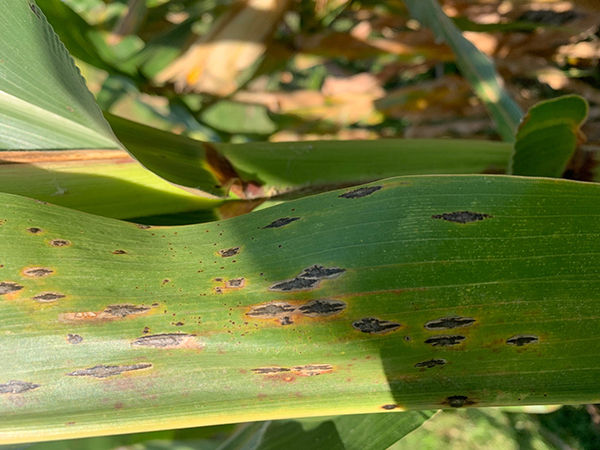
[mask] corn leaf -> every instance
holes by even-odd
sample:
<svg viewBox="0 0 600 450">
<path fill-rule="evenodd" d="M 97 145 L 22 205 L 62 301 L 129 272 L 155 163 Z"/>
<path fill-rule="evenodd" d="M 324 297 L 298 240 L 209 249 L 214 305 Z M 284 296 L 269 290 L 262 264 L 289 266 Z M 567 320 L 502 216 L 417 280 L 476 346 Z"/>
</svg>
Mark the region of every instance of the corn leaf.
<svg viewBox="0 0 600 450">
<path fill-rule="evenodd" d="M 300 199 L 225 221 L 182 227 L 141 227 L 1 193 L 0 256 L 0 442 L 9 443 L 247 421 L 453 407 L 598 402 L 600 324 L 597 313 L 600 300 L 598 209 L 599 184 L 499 176 L 420 176 L 395 178 Z"/>
<path fill-rule="evenodd" d="M 582 138 L 582 134 L 580 128 L 588 115 L 588 105 L 585 99 L 576 95 L 569 95 L 541 102 L 535 105 L 530 109 L 520 125 L 517 133 L 512 162 L 512 173 L 516 175 L 558 177 L 562 175 Z"/>
<path fill-rule="evenodd" d="M 3 56 L 0 66 L 0 123 L 0 149 L 62 149 L 85 148 L 119 148 L 119 145 L 106 122 L 68 52 L 53 31 L 42 12 L 32 0 L 7 0 L 1 5 L 0 24 L 2 35 L 0 42 L 0 52 Z"/>
</svg>

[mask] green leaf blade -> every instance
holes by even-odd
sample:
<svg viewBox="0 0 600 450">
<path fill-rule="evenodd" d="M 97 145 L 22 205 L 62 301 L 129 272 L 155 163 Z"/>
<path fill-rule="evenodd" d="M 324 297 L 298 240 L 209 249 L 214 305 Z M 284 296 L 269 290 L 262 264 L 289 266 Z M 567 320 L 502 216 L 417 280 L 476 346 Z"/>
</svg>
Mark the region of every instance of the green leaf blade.
<svg viewBox="0 0 600 450">
<path fill-rule="evenodd" d="M 0 27 L 3 31 L 3 38 L 0 42 L 0 51 L 4 55 L 0 68 L 0 115 L 7 126 L 0 128 L 0 148 L 8 150 L 87 148 L 119 148 L 118 144 L 69 54 L 55 34 L 41 11 L 33 1 L 23 0 L 10 0 L 0 14 Z"/>
<path fill-rule="evenodd" d="M 4 194 L 1 232 L 0 359 L 0 439 L 6 443 L 254 420 L 454 407 L 599 402 L 597 383 L 600 333 L 597 310 L 600 301 L 598 207 L 599 184 L 496 176 L 430 176 L 399 178 L 301 199 L 229 220 L 202 225 L 145 229 Z"/>
<path fill-rule="evenodd" d="M 588 111 L 588 105 L 584 98 L 576 95 L 569 95 L 541 102 L 533 106 L 528 112 L 520 126 L 516 136 L 512 161 L 512 173 L 516 175 L 556 177 L 561 177 L 575 151 L 581 136 L 580 128 L 587 117 Z"/>
</svg>

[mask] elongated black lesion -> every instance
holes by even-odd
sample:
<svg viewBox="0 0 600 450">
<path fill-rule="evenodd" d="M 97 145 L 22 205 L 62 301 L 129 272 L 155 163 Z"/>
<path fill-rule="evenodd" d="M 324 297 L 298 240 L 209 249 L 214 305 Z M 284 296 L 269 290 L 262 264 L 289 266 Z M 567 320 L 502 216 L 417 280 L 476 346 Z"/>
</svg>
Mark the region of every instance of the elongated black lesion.
<svg viewBox="0 0 600 450">
<path fill-rule="evenodd" d="M 47 302 L 53 302 L 59 299 L 66 297 L 65 295 L 60 293 L 54 292 L 47 292 L 34 296 L 33 299 L 35 300 L 42 303 Z"/>
<path fill-rule="evenodd" d="M 507 339 L 506 343 L 510 345 L 521 346 L 522 346 L 539 342 L 539 338 L 537 336 L 533 335 L 517 335 Z"/>
<path fill-rule="evenodd" d="M 430 216 L 434 219 L 441 219 L 447 221 L 463 224 L 479 221 L 483 220 L 487 218 L 493 217 L 484 213 L 480 213 L 468 211 L 456 211 L 458 212 L 443 213 Z"/>
<path fill-rule="evenodd" d="M 453 317 L 447 317 L 434 320 L 430 321 L 425 324 L 425 328 L 430 330 L 443 329 L 450 329 L 469 326 L 476 322 L 476 320 L 472 318 L 466 317 L 459 317 L 455 316 Z"/>
<path fill-rule="evenodd" d="M 218 252 L 221 257 L 231 257 L 238 254 L 240 251 L 240 247 L 231 247 L 233 248 L 223 249 L 219 250 Z"/>
<path fill-rule="evenodd" d="M 300 217 L 284 217 L 275 220 L 269 224 L 263 227 L 263 229 L 276 228 L 282 227 L 300 219 Z"/>
<path fill-rule="evenodd" d="M 290 304 L 282 302 L 272 302 L 270 303 L 261 305 L 253 307 L 250 311 L 246 313 L 249 316 L 255 317 L 272 318 L 276 318 L 282 315 L 291 313 L 295 311 L 296 307 Z"/>
<path fill-rule="evenodd" d="M 346 308 L 346 303 L 342 301 L 336 300 L 322 299 L 314 300 L 298 308 L 299 312 L 308 317 L 328 316 L 340 313 Z"/>
<path fill-rule="evenodd" d="M 19 291 L 19 290 L 23 289 L 23 286 L 15 282 L 7 281 L 2 281 L 4 282 L 0 282 L 0 295 L 10 294 L 10 293 Z"/>
<path fill-rule="evenodd" d="M 467 397 L 469 396 L 461 395 L 454 395 L 446 398 L 446 400 L 442 403 L 444 404 L 448 404 L 450 407 L 455 408 L 460 408 L 465 406 L 469 406 L 475 404 L 475 401 L 472 400 Z"/>
<path fill-rule="evenodd" d="M 337 267 L 325 267 L 321 265 L 314 265 L 305 269 L 298 275 L 292 279 L 279 282 L 272 285 L 269 289 L 273 291 L 293 291 L 311 289 L 317 287 L 321 280 L 336 278 L 345 272 L 345 269 Z"/>
<path fill-rule="evenodd" d="M 11 380 L 6 383 L 0 384 L 0 394 L 19 394 L 28 391 L 36 389 L 41 386 L 38 384 L 17 380 Z"/>
<path fill-rule="evenodd" d="M 50 275 L 55 272 L 51 269 L 42 267 L 31 267 L 33 268 L 28 268 L 24 270 L 23 271 L 23 275 L 34 278 L 39 278 L 44 277 Z"/>
<path fill-rule="evenodd" d="M 121 374 L 125 372 L 134 371 L 153 367 L 151 363 L 136 363 L 138 364 L 126 365 L 99 365 L 88 368 L 76 370 L 67 374 L 69 376 L 87 376 L 97 378 L 105 378 Z"/>
<path fill-rule="evenodd" d="M 379 190 L 383 188 L 380 184 L 375 186 L 370 186 L 358 188 L 340 195 L 338 197 L 342 198 L 352 199 L 364 197 L 370 195 Z"/>
<path fill-rule="evenodd" d="M 451 346 L 459 344 L 467 338 L 465 336 L 457 335 L 442 335 L 438 336 L 434 336 L 425 340 L 425 343 L 434 346 Z"/>
<path fill-rule="evenodd" d="M 351 324 L 356 329 L 364 333 L 375 334 L 380 334 L 390 332 L 395 330 L 401 327 L 401 324 L 394 322 L 380 319 L 372 317 L 367 317 L 356 321 Z"/>
<path fill-rule="evenodd" d="M 149 306 L 142 305 L 124 304 L 118 304 L 114 305 L 110 305 L 105 308 L 103 312 L 106 314 L 116 317 L 121 318 L 128 317 L 126 316 L 145 313 L 151 309 Z"/>
<path fill-rule="evenodd" d="M 130 345 L 136 346 L 166 348 L 177 347 L 182 345 L 187 340 L 193 338 L 194 335 L 183 333 L 161 333 L 163 334 L 147 335 L 135 339 Z"/>
<path fill-rule="evenodd" d="M 432 368 L 438 366 L 442 366 L 446 364 L 448 362 L 444 359 L 431 359 L 425 361 L 419 362 L 414 365 L 414 367 L 419 368 Z"/>
</svg>

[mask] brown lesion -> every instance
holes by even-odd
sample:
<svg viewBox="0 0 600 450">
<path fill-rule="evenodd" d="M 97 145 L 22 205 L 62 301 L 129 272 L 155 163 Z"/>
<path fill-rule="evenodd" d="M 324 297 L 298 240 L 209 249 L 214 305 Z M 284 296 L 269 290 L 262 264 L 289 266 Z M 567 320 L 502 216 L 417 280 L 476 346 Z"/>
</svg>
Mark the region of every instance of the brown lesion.
<svg viewBox="0 0 600 450">
<path fill-rule="evenodd" d="M 108 305 L 104 310 L 98 311 L 85 311 L 64 313 L 59 315 L 59 320 L 63 322 L 94 321 L 107 321 L 116 320 L 145 315 L 151 312 L 152 307 L 144 305 L 122 304 Z"/>
<path fill-rule="evenodd" d="M 40 278 L 48 276 L 54 273 L 54 270 L 51 269 L 46 267 L 27 267 L 22 270 L 21 274 L 24 276 L 34 278 Z"/>
<path fill-rule="evenodd" d="M 136 371 L 144 369 L 148 369 L 152 368 L 152 363 L 136 363 L 138 364 L 124 365 L 98 365 L 88 368 L 76 370 L 66 374 L 69 376 L 79 376 L 101 378 L 105 378 L 122 374 L 126 372 Z"/>
</svg>

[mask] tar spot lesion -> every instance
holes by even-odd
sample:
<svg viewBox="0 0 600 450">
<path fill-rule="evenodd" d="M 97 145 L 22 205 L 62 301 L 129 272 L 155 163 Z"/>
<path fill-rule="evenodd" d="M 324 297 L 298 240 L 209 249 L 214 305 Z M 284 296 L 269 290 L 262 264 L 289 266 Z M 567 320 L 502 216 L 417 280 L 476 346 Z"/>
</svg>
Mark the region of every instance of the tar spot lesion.
<svg viewBox="0 0 600 450">
<path fill-rule="evenodd" d="M 219 250 L 218 253 L 221 257 L 231 257 L 238 254 L 240 251 L 240 247 L 231 247 L 233 248 L 223 249 Z"/>
<path fill-rule="evenodd" d="M 80 344 L 83 340 L 83 339 L 80 335 L 76 334 L 72 334 L 71 333 L 67 334 L 67 341 L 71 344 L 75 344 L 73 345 Z"/>
<path fill-rule="evenodd" d="M 393 410 L 397 408 L 398 406 L 399 405 L 391 404 L 381 405 L 381 409 L 388 410 Z"/>
<path fill-rule="evenodd" d="M 414 367 L 419 368 L 432 368 L 438 366 L 442 366 L 446 364 L 448 362 L 444 359 L 431 359 L 429 360 L 420 362 L 415 364 Z"/>
<path fill-rule="evenodd" d="M 434 346 L 453 346 L 459 344 L 466 339 L 465 336 L 457 335 L 442 335 L 438 336 L 434 336 L 425 340 L 425 343 Z"/>
<path fill-rule="evenodd" d="M 425 328 L 429 330 L 444 329 L 450 329 L 469 326 L 476 322 L 476 320 L 472 318 L 466 317 L 461 317 L 455 316 L 453 317 L 447 317 L 434 320 L 430 321 L 425 324 Z"/>
<path fill-rule="evenodd" d="M 89 368 L 76 370 L 67 374 L 69 376 L 87 376 L 97 378 L 106 378 L 112 376 L 119 375 L 125 372 L 136 371 L 153 367 L 151 363 L 137 363 L 139 364 L 125 365 L 99 365 Z"/>
<path fill-rule="evenodd" d="M 49 302 L 53 302 L 57 300 L 65 297 L 65 295 L 60 293 L 54 292 L 47 292 L 45 293 L 39 294 L 33 297 L 33 299 L 39 302 L 44 303 Z"/>
<path fill-rule="evenodd" d="M 275 220 L 269 224 L 263 227 L 263 229 L 276 228 L 282 227 L 300 219 L 300 217 L 286 217 Z"/>
<path fill-rule="evenodd" d="M 118 304 L 116 305 L 110 305 L 105 308 L 103 312 L 109 315 L 114 317 L 123 318 L 132 315 L 141 314 L 147 312 L 152 308 L 144 305 L 122 304 Z"/>
<path fill-rule="evenodd" d="M 23 289 L 23 286 L 18 284 L 19 283 L 8 281 L 3 281 L 1 282 L 0 283 L 0 295 L 3 295 L 12 293 L 20 290 Z"/>
<path fill-rule="evenodd" d="M 67 240 L 63 239 L 54 239 L 50 241 L 50 245 L 54 247 L 63 247 L 70 246 L 71 244 L 71 242 Z"/>
<path fill-rule="evenodd" d="M 364 333 L 373 334 L 381 334 L 390 332 L 395 330 L 401 327 L 401 324 L 390 321 L 380 319 L 372 317 L 367 317 L 356 321 L 351 324 L 356 329 Z"/>
<path fill-rule="evenodd" d="M 11 380 L 6 383 L 0 384 L 0 394 L 19 394 L 28 391 L 36 389 L 41 386 L 38 384 L 34 384 L 34 383 L 17 380 Z"/>
<path fill-rule="evenodd" d="M 483 220 L 487 218 L 493 217 L 487 214 L 479 213 L 468 211 L 458 211 L 456 212 L 446 213 L 434 215 L 430 216 L 434 219 L 441 219 L 452 222 L 464 224 Z"/>
<path fill-rule="evenodd" d="M 36 16 L 39 19 L 41 19 L 41 14 L 39 10 L 38 9 L 37 5 L 34 3 L 30 3 L 30 5 L 29 5 L 31 10 Z"/>
<path fill-rule="evenodd" d="M 163 334 L 147 335 L 138 338 L 131 342 L 132 346 L 161 348 L 168 348 L 187 347 L 198 346 L 193 344 L 195 335 L 183 333 L 161 333 Z"/>
<path fill-rule="evenodd" d="M 346 308 L 346 303 L 342 301 L 325 299 L 311 301 L 306 304 L 299 307 L 298 311 L 304 315 L 310 317 L 328 316 L 340 313 Z"/>
<path fill-rule="evenodd" d="M 510 345 L 521 346 L 522 346 L 539 342 L 539 338 L 537 336 L 533 335 L 517 335 L 507 339 L 506 343 Z"/>
<path fill-rule="evenodd" d="M 117 249 L 112 252 L 112 254 L 119 255 L 123 254 L 127 254 L 127 251 L 126 251 L 122 249 Z"/>
<path fill-rule="evenodd" d="M 314 265 L 305 269 L 298 275 L 292 279 L 279 282 L 272 285 L 269 289 L 273 291 L 294 291 L 311 289 L 317 287 L 323 279 L 331 279 L 336 278 L 345 272 L 345 269 L 336 267 L 330 267 L 328 268 L 321 265 Z"/>
<path fill-rule="evenodd" d="M 290 372 L 291 370 L 290 368 L 278 367 L 263 367 L 259 368 L 255 368 L 250 370 L 256 374 L 266 375 L 275 374 L 276 374 L 284 372 Z"/>
<path fill-rule="evenodd" d="M 338 196 L 341 198 L 354 199 L 364 197 L 370 195 L 379 190 L 382 189 L 382 186 L 378 185 L 374 186 L 363 187 L 347 192 Z"/>
<path fill-rule="evenodd" d="M 241 277 L 239 278 L 231 279 L 226 281 L 226 288 L 243 288 L 245 284 L 245 278 Z"/>
<path fill-rule="evenodd" d="M 27 229 L 27 231 L 33 234 L 38 234 L 43 232 L 44 231 L 40 228 L 36 227 L 31 227 Z"/>
<path fill-rule="evenodd" d="M 313 318 L 333 316 L 342 312 L 346 307 L 346 303 L 338 300 L 322 299 L 313 300 L 301 305 L 294 305 L 284 302 L 276 301 L 252 307 L 250 311 L 245 314 L 248 316 L 261 319 L 278 319 L 281 325 L 289 325 L 293 323 L 292 318 L 297 315 Z"/>
<path fill-rule="evenodd" d="M 447 404 L 451 407 L 454 408 L 458 408 L 475 404 L 475 402 L 471 400 L 466 396 L 462 395 L 453 395 L 455 396 L 451 396 L 447 397 L 443 404 Z"/>
<path fill-rule="evenodd" d="M 291 367 L 292 368 L 275 366 L 269 367 L 263 367 L 251 369 L 252 373 L 263 375 L 276 375 L 285 372 L 290 372 L 299 376 L 315 376 L 330 373 L 334 370 L 333 366 L 329 364 L 307 364 Z"/>
<path fill-rule="evenodd" d="M 37 278 L 45 277 L 50 275 L 55 272 L 51 269 L 43 267 L 31 267 L 23 270 L 23 275 L 28 277 Z"/>
</svg>

